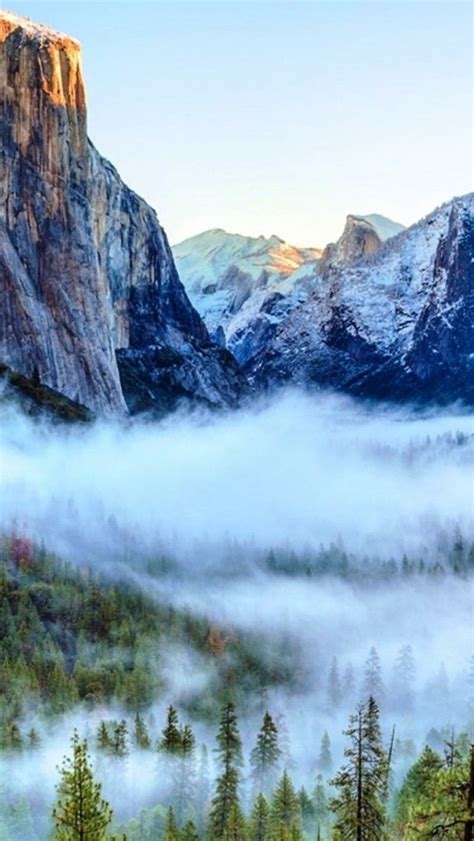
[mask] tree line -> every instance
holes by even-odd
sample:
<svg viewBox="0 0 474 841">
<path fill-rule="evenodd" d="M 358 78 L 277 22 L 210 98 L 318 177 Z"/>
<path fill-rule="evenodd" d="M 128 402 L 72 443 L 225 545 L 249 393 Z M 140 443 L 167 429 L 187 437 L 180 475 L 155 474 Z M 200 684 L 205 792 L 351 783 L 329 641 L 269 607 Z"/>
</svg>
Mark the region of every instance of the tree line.
<svg viewBox="0 0 474 841">
<path fill-rule="evenodd" d="M 156 747 L 161 785 L 161 804 L 124 827 L 114 827 L 112 807 L 103 797 L 100 783 L 95 780 L 87 742 L 74 732 L 70 754 L 61 766 L 56 801 L 52 811 L 52 841 L 198 841 L 373 841 L 438 839 L 472 841 L 474 822 L 474 749 L 462 739 L 447 740 L 443 757 L 427 746 L 409 770 L 399 791 L 393 792 L 391 767 L 394 737 L 385 745 L 381 733 L 379 707 L 372 696 L 350 716 L 345 734 L 346 742 L 343 765 L 326 784 L 320 774 L 312 791 L 295 787 L 280 742 L 278 728 L 270 713 L 265 713 L 250 756 L 249 798 L 243 792 L 243 751 L 236 709 L 232 701 L 223 706 L 216 738 L 215 754 L 216 772 L 212 786 L 208 772 L 206 750 L 197 757 L 195 737 L 189 725 L 180 726 L 177 711 L 171 706 L 159 742 L 153 747 L 146 726 L 139 716 L 135 720 L 134 739 L 144 750 Z M 101 751 L 124 758 L 126 754 L 124 722 L 101 723 L 95 738 Z"/>
</svg>

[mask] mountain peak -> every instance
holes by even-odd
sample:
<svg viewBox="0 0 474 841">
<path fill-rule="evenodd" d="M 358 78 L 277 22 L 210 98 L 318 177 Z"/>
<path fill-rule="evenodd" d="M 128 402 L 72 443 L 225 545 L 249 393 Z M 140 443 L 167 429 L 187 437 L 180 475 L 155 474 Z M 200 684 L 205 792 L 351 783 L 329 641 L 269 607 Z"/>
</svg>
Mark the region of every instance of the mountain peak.
<svg viewBox="0 0 474 841">
<path fill-rule="evenodd" d="M 372 213 L 370 214 L 352 214 L 348 215 L 347 220 L 349 219 L 369 224 L 376 231 L 377 235 L 382 242 L 396 235 L 406 228 L 405 226 L 390 219 L 381 214 Z"/>
<path fill-rule="evenodd" d="M 85 89 L 82 72 L 81 46 L 78 41 L 68 35 L 56 31 L 48 27 L 5 11 L 0 11 L 0 44 L 2 52 L 2 58 L 10 78 L 14 78 L 14 82 L 8 88 L 16 93 L 16 89 L 28 89 L 36 94 L 44 94 L 51 104 L 55 106 L 85 110 Z M 20 50 L 24 58 L 19 65 L 17 60 Z"/>
</svg>

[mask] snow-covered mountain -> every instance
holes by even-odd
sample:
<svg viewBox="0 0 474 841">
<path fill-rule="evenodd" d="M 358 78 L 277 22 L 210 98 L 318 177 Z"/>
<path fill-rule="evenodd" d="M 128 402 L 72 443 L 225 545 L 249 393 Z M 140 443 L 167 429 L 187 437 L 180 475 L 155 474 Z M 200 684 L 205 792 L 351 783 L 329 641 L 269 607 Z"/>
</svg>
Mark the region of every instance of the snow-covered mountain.
<svg viewBox="0 0 474 841">
<path fill-rule="evenodd" d="M 252 381 L 261 387 L 284 382 L 326 385 L 373 397 L 415 399 L 474 400 L 474 193 L 447 203 L 410 228 L 389 239 L 373 252 L 349 265 L 333 264 L 328 272 L 321 272 L 321 261 L 315 272 L 310 293 L 304 301 L 287 314 L 276 304 L 232 338 L 234 345 L 246 348 L 244 366 Z M 264 331 L 261 322 L 270 318 L 274 324 L 263 345 L 258 340 Z"/>
<path fill-rule="evenodd" d="M 232 336 L 234 319 L 244 306 L 248 318 L 270 297 L 275 294 L 287 295 L 292 290 L 295 273 L 303 266 L 313 263 L 321 257 L 321 250 L 316 248 L 301 249 L 287 243 L 278 237 L 250 237 L 229 233 L 221 229 L 211 229 L 188 239 L 173 247 L 173 252 L 178 272 L 190 299 L 204 320 L 211 333 L 223 341 L 223 330 L 227 340 Z"/>
<path fill-rule="evenodd" d="M 468 195 L 445 204 L 408 230 L 380 216 L 348 216 L 341 238 L 321 251 L 293 249 L 276 237 L 252 239 L 212 230 L 174 248 L 178 269 L 193 303 L 215 335 L 218 330 L 256 388 L 265 388 L 287 382 L 305 385 L 320 384 L 371 396 L 430 399 L 474 399 L 474 195 Z"/>
<path fill-rule="evenodd" d="M 283 302 L 286 311 L 304 302 L 314 280 L 319 262 L 328 270 L 334 263 L 346 264 L 378 248 L 385 239 L 398 233 L 404 227 L 380 215 L 374 214 L 367 216 L 348 216 L 343 234 L 337 243 L 329 245 L 323 250 L 319 248 L 298 248 L 277 237 L 248 237 L 218 229 L 206 231 L 174 246 L 173 251 L 178 272 L 191 301 L 200 314 L 213 337 L 230 347 L 242 362 L 248 355 L 234 339 L 234 335 L 241 332 L 260 312 L 264 313 L 277 302 Z"/>
</svg>

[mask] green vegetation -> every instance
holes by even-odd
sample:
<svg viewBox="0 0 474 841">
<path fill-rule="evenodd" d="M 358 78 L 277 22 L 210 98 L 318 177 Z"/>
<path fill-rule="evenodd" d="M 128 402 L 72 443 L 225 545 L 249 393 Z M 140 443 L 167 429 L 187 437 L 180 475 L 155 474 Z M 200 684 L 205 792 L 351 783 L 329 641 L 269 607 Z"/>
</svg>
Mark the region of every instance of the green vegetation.
<svg viewBox="0 0 474 841">
<path fill-rule="evenodd" d="M 0 545 L 0 749 L 17 750 L 36 736 L 19 728 L 27 712 L 30 721 L 63 714 L 80 704 L 89 709 L 114 701 L 120 702 L 128 712 L 141 713 L 161 698 L 166 688 L 163 671 L 168 651 L 190 650 L 201 656 L 208 676 L 205 689 L 187 695 L 185 702 L 190 713 L 212 721 L 223 702 L 232 695 L 238 701 L 259 691 L 259 687 L 291 682 L 292 674 L 282 643 L 275 642 L 265 645 L 253 635 L 238 635 L 216 627 L 205 618 L 177 609 L 149 596 L 135 585 L 122 582 L 115 583 L 63 562 L 25 538 L 14 537 L 3 540 Z M 145 740 L 145 735 L 139 733 L 137 739 Z"/>
<path fill-rule="evenodd" d="M 347 731 L 346 761 L 333 779 L 325 784 L 319 775 L 312 796 L 304 788 L 297 792 L 289 772 L 285 769 L 267 798 L 261 791 L 253 796 L 245 809 L 241 788 L 242 748 L 235 708 L 231 703 L 224 705 L 217 735 L 218 770 L 211 802 L 200 803 L 200 786 L 195 773 L 187 774 L 186 789 L 177 790 L 174 774 L 177 761 L 193 754 L 195 741 L 189 725 L 179 729 L 193 746 L 190 753 L 184 741 L 170 753 L 162 740 L 158 744 L 158 753 L 172 764 L 161 764 L 161 771 L 166 771 L 168 785 L 158 804 L 123 826 L 115 828 L 116 836 L 109 835 L 113 812 L 101 793 L 101 786 L 94 780 L 85 742 L 75 732 L 72 743 L 72 758 L 66 758 L 60 773 L 57 800 L 52 812 L 54 826 L 53 841 L 105 841 L 112 838 L 133 841 L 290 841 L 308 841 L 315 838 L 330 841 L 381 841 L 387 839 L 414 841 L 442 838 L 451 841 L 472 841 L 474 822 L 474 745 L 471 749 L 463 736 L 457 739 L 455 752 L 446 750 L 444 758 L 427 747 L 408 772 L 400 789 L 392 799 L 388 798 L 389 753 L 384 749 L 379 722 L 379 710 L 370 697 L 351 717 Z M 208 815 L 206 827 L 199 829 L 196 819 L 201 807 Z M 326 790 L 330 786 L 335 794 L 328 803 Z M 272 739 L 278 740 L 278 730 L 272 727 Z M 268 720 L 265 713 L 262 730 Z"/>
<path fill-rule="evenodd" d="M 0 381 L 2 388 L 0 404 L 4 406 L 9 404 L 16 409 L 20 408 L 25 414 L 31 417 L 43 417 L 53 422 L 74 423 L 91 423 L 94 419 L 94 415 L 89 409 L 80 403 L 70 399 L 61 393 L 41 383 L 37 372 L 34 372 L 31 378 L 14 371 L 3 363 L 0 363 Z"/>
<path fill-rule="evenodd" d="M 66 563 L 22 536 L 9 536 L 0 545 L 0 841 L 258 841 L 426 841 L 430 839 L 474 841 L 474 757 L 467 736 L 447 729 L 431 730 L 418 751 L 412 739 L 392 732 L 394 710 L 409 718 L 419 700 L 414 652 L 405 644 L 394 658 L 391 678 L 375 647 L 370 649 L 364 667 L 340 666 L 332 651 L 325 652 L 326 671 L 319 682 L 318 708 L 339 716 L 356 707 L 344 735 L 345 758 L 340 768 L 339 724 L 307 734 L 310 771 L 295 766 L 283 717 L 268 711 L 267 688 L 278 687 L 293 694 L 301 686 L 302 660 L 288 641 L 218 626 L 186 609 L 176 609 L 129 581 L 118 581 Z M 71 752 L 60 769 L 55 803 L 51 788 L 57 774 L 45 760 L 44 781 L 35 779 L 22 791 L 7 771 L 28 765 L 37 769 L 56 738 L 62 746 L 72 727 L 68 715 L 82 722 L 72 738 Z M 189 663 L 194 656 L 205 679 L 164 707 L 170 695 L 169 661 L 178 662 L 184 650 Z M 457 549 L 457 574 L 464 575 L 472 550 L 464 544 Z M 444 670 L 429 688 L 430 697 L 447 698 Z M 210 724 L 217 731 L 214 751 L 201 734 Z M 139 790 L 144 776 L 147 790 L 134 809 L 133 785 Z M 167 563 L 161 560 L 147 583 L 158 583 Z M 465 704 L 466 721 L 472 715 L 472 705 Z M 466 683 L 474 684 L 473 664 Z M 248 721 L 259 720 L 248 734 Z M 359 691 L 366 700 L 356 705 Z M 416 574 L 408 569 L 396 575 Z"/>
</svg>

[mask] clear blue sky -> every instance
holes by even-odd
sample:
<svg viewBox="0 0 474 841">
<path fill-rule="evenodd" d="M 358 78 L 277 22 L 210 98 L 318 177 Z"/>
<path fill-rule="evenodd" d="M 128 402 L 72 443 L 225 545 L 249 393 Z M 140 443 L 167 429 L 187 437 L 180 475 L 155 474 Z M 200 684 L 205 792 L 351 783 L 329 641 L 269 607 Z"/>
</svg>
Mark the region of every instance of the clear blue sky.
<svg viewBox="0 0 474 841">
<path fill-rule="evenodd" d="M 322 245 L 338 236 L 346 214 L 380 212 L 408 225 L 448 198 L 472 190 L 472 8 L 470 3 L 422 0 L 388 3 L 375 0 L 312 2 L 124 2 L 24 2 L 12 0 L 6 4 L 11 10 L 75 35 L 82 42 L 89 108 L 89 134 L 99 150 L 115 164 L 126 181 L 155 207 L 172 243 L 212 226 L 254 235 L 275 233 L 298 245 Z"/>
</svg>

